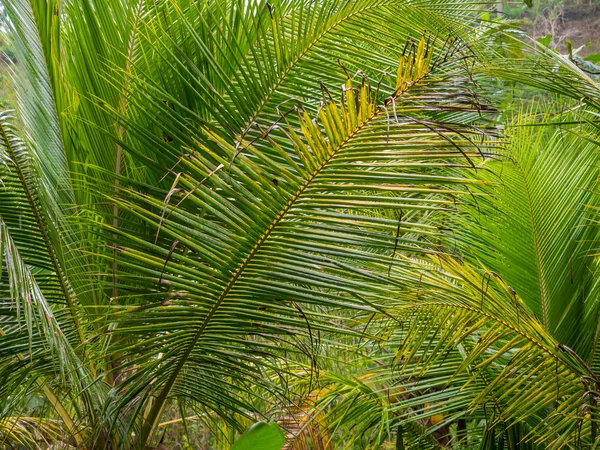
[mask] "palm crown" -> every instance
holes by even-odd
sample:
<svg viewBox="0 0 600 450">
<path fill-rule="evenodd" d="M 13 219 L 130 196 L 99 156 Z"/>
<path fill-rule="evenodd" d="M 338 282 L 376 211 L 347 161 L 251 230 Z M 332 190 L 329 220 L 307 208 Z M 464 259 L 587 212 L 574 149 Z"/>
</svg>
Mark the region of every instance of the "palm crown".
<svg viewBox="0 0 600 450">
<path fill-rule="evenodd" d="M 307 430 L 319 427 L 330 446 L 443 445 L 456 438 L 465 445 L 506 445 L 573 446 L 596 441 L 597 321 L 594 214 L 597 147 L 597 86 L 569 61 L 551 53 L 518 54 L 522 49 L 495 23 L 482 23 L 472 2 L 341 1 L 256 3 L 244 1 L 22 1 L 5 5 L 22 66 L 16 69 L 20 97 L 16 120 L 7 111 L 1 117 L 0 206 L 2 401 L 0 435 L 7 443 L 35 446 L 37 434 L 82 448 L 146 448 L 164 439 L 164 417 L 204 417 L 207 422 L 220 420 L 236 431 L 260 417 L 277 420 L 292 415 L 299 429 L 290 428 L 289 445 L 309 445 Z M 517 66 L 524 72 L 519 80 L 584 101 L 587 109 L 562 118 L 581 131 L 527 127 L 544 121 L 524 112 L 503 133 L 493 95 L 503 79 L 514 79 Z M 46 419 L 30 419 L 24 412 L 33 398 L 47 406 Z M 354 430 L 344 444 L 335 442 L 336 429 Z"/>
</svg>

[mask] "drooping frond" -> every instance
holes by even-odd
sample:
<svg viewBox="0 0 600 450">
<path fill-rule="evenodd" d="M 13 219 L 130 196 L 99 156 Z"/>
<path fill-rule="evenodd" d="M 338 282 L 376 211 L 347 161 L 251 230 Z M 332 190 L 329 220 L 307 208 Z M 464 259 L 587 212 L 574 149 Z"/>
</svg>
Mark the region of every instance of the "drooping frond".
<svg viewBox="0 0 600 450">
<path fill-rule="evenodd" d="M 506 46 L 516 48 L 516 53 L 506 57 L 503 50 L 492 56 L 490 53 L 482 55 L 483 59 L 488 59 L 487 64 L 483 65 L 482 70 L 508 81 L 521 85 L 528 85 L 541 89 L 547 93 L 557 94 L 584 104 L 596 111 L 600 110 L 600 88 L 598 82 L 594 79 L 568 55 L 564 55 L 545 47 L 539 43 L 521 43 L 518 37 L 508 33 L 502 38 L 506 41 Z"/>
<path fill-rule="evenodd" d="M 2 213 L 3 221 L 8 224 L 8 229 L 12 228 L 18 235 L 17 241 L 25 256 L 27 263 L 35 266 L 44 282 L 45 293 L 56 302 L 61 302 L 67 306 L 71 317 L 71 326 L 79 340 L 83 337 L 71 290 L 62 271 L 58 253 L 54 243 L 57 236 L 48 225 L 53 223 L 45 213 L 45 203 L 40 200 L 38 192 L 46 192 L 40 185 L 36 176 L 37 171 L 33 165 L 31 156 L 23 142 L 15 134 L 10 122 L 10 112 L 2 112 L 0 116 L 0 153 L 6 161 L 0 168 L 0 179 L 4 185 L 0 195 L 3 205 Z M 29 230 L 25 234 L 22 230 Z"/>
<path fill-rule="evenodd" d="M 0 335 L 2 354 L 0 376 L 6 389 L 15 388 L 14 396 L 25 380 L 37 387 L 38 391 L 54 409 L 68 431 L 79 442 L 83 441 L 70 414 L 49 385 L 57 383 L 66 388 L 79 391 L 90 383 L 90 368 L 81 366 L 81 360 L 77 355 L 83 331 L 79 322 L 80 312 L 75 311 L 70 286 L 66 283 L 52 238 L 48 233 L 47 219 L 42 210 L 44 204 L 38 197 L 39 187 L 30 155 L 22 141 L 16 136 L 10 122 L 10 114 L 4 111 L 0 116 L 0 157 L 5 162 L 0 167 L 0 199 L 2 206 L 0 214 Z M 23 411 L 6 409 L 2 412 L 16 418 Z M 97 386 L 92 388 L 85 397 L 94 398 L 98 395 Z"/>
<path fill-rule="evenodd" d="M 324 421 L 333 427 L 354 428 L 357 443 L 364 439 L 376 446 L 394 437 L 398 427 L 423 425 L 429 430 L 415 444 L 448 444 L 451 439 L 468 441 L 469 447 L 493 448 L 498 442 L 518 438 L 521 444 L 544 448 L 562 448 L 574 443 L 594 442 L 591 420 L 596 421 L 593 402 L 585 392 L 590 386 L 585 379 L 593 375 L 564 347 L 560 347 L 541 325 L 514 290 L 497 275 L 480 271 L 448 259 L 431 264 L 415 265 L 404 272 L 408 286 L 415 286 L 396 297 L 396 306 L 386 310 L 393 320 L 386 317 L 368 319 L 369 332 L 379 337 L 369 356 L 368 347 L 361 346 L 363 365 L 365 356 L 373 361 L 368 374 L 343 376 L 322 372 L 323 395 L 315 411 L 329 411 Z M 460 438 L 460 426 L 465 434 Z"/>
<path fill-rule="evenodd" d="M 35 417 L 21 417 L 17 418 L 9 417 L 0 419 L 0 443 L 14 448 L 18 446 L 33 449 L 43 449 L 47 442 L 51 442 L 58 441 L 61 434 L 61 426 L 51 419 L 42 419 Z M 38 437 L 37 441 L 34 436 Z"/>
<path fill-rule="evenodd" d="M 81 443 L 82 439 L 73 420 L 46 380 L 47 375 L 51 377 L 57 372 L 62 373 L 64 381 L 77 379 L 80 363 L 74 354 L 71 345 L 53 311 L 52 305 L 48 302 L 29 269 L 20 255 L 7 227 L 0 216 L 0 293 L 2 300 L 0 304 L 0 344 L 2 360 L 0 371 L 3 389 L 11 392 L 16 398 L 21 385 L 26 378 L 35 383 L 54 409 L 69 433 L 74 437 L 77 443 Z M 16 427 L 13 433 L 5 429 L 4 438 L 10 441 L 27 439 L 27 420 L 5 415 L 16 412 L 8 408 L 3 408 L 1 420 L 7 424 L 11 423 Z"/>
<path fill-rule="evenodd" d="M 85 340 L 76 308 L 79 293 L 85 298 L 83 291 L 85 283 L 80 269 L 86 265 L 81 255 L 81 244 L 68 218 L 75 214 L 75 203 L 58 114 L 53 83 L 58 83 L 56 77 L 59 72 L 48 74 L 53 62 L 45 59 L 56 55 L 59 21 L 55 14 L 59 7 L 58 3 L 26 2 L 10 2 L 6 7 L 18 57 L 23 63 L 18 75 L 23 89 L 18 91 L 18 109 L 21 140 L 15 140 L 4 114 L 2 118 L 2 145 L 11 159 L 36 222 L 38 230 L 42 236 L 56 276 L 63 292 L 63 300 L 68 304 L 80 341 Z M 36 20 L 45 16 L 49 21 L 42 26 Z"/>
</svg>

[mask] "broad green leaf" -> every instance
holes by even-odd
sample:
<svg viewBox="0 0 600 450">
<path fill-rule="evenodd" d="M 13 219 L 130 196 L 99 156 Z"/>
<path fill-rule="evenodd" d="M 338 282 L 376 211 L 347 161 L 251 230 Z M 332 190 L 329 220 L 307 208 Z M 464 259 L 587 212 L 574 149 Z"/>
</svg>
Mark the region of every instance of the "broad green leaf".
<svg viewBox="0 0 600 450">
<path fill-rule="evenodd" d="M 272 422 L 270 423 L 259 422 L 255 424 L 238 439 L 231 449 L 232 450 L 281 450 L 281 449 L 285 443 L 285 437 L 277 424 Z"/>
<path fill-rule="evenodd" d="M 597 54 L 591 54 L 584 58 L 587 61 L 589 61 L 596 65 L 600 64 L 600 53 L 595 53 Z"/>
<path fill-rule="evenodd" d="M 544 46 L 547 47 L 549 46 L 552 40 L 552 36 L 551 34 L 547 34 L 545 37 L 539 38 L 537 39 L 537 43 L 538 42 Z"/>
</svg>

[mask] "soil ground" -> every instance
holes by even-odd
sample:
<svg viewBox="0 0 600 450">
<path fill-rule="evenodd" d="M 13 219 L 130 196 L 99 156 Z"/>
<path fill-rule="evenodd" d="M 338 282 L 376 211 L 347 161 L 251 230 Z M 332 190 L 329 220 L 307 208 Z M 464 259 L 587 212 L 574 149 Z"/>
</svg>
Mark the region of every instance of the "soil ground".
<svg viewBox="0 0 600 450">
<path fill-rule="evenodd" d="M 534 27 L 530 24 L 525 27 L 529 34 L 536 39 L 544 36 L 549 33 L 554 35 L 552 44 L 562 53 L 567 53 L 566 41 L 571 40 L 574 49 L 591 42 L 592 45 L 584 48 L 579 52 L 579 56 L 585 57 L 591 54 L 600 53 L 600 6 L 575 5 L 566 7 L 562 16 L 554 24 L 541 22 Z M 551 29 L 553 25 L 555 30 Z"/>
</svg>

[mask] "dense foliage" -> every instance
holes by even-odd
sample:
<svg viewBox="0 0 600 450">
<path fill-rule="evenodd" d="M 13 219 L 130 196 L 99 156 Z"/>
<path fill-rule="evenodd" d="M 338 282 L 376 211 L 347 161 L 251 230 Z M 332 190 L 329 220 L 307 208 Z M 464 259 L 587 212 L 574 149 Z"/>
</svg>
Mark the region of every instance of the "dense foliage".
<svg viewBox="0 0 600 450">
<path fill-rule="evenodd" d="M 577 61 L 529 40 L 508 22 L 489 13 L 498 5 L 464 0 L 251 1 L 245 0 L 6 0 L 4 6 L 18 64 L 15 68 L 16 110 L 0 113 L 0 446 L 18 448 L 144 449 L 149 448 L 231 448 L 244 430 L 257 421 L 277 422 L 285 434 L 286 449 L 469 448 L 597 448 L 600 388 L 600 300 L 597 250 L 600 88 Z M 260 424 L 239 439 L 233 448 L 281 448 L 282 434 L 274 424 Z"/>
</svg>

